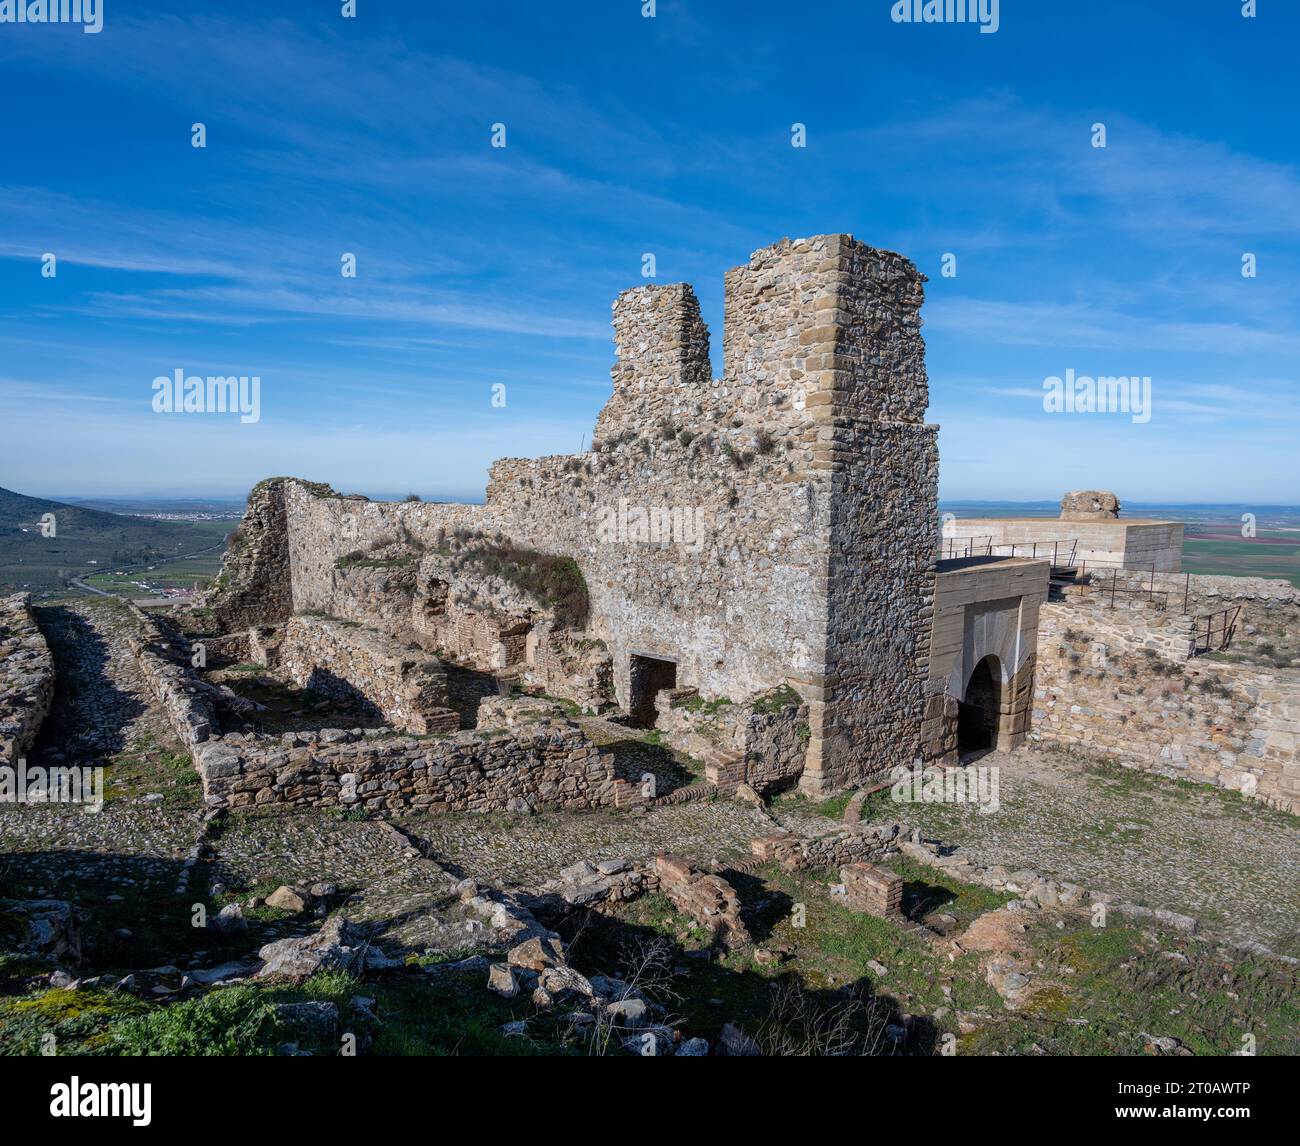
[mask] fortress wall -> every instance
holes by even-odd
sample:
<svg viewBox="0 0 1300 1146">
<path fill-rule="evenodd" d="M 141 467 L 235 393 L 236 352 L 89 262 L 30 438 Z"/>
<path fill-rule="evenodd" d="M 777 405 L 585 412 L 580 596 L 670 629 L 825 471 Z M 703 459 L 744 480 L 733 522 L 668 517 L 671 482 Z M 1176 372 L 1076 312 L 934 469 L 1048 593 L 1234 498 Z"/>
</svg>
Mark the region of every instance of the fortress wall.
<svg viewBox="0 0 1300 1146">
<path fill-rule="evenodd" d="M 32 613 L 28 593 L 0 597 L 0 764 L 12 766 L 29 751 L 51 707 L 55 682 L 55 670 L 52 655 Z"/>
<path fill-rule="evenodd" d="M 726 276 L 725 377 L 707 378 L 707 336 L 690 288 L 650 286 L 622 294 L 613 309 L 619 359 L 613 370 L 615 392 L 600 419 L 599 449 L 573 457 L 501 460 L 492 469 L 486 505 L 385 504 L 340 498 L 306 484 L 288 483 L 283 492 L 287 595 L 294 611 L 319 611 L 405 635 L 422 589 L 418 561 L 391 568 L 339 568 L 339 558 L 399 541 L 425 553 L 438 551 L 440 530 L 473 529 L 540 552 L 574 558 L 584 576 L 591 600 L 589 631 L 609 648 L 619 702 L 629 704 L 633 655 L 673 660 L 677 686 L 695 686 L 704 698 L 742 698 L 789 680 L 810 705 L 809 790 L 825 791 L 910 761 L 918 744 L 933 584 L 933 530 L 937 470 L 936 429 L 922 424 L 927 394 L 919 313 L 924 279 L 907 260 L 838 234 L 775 244 Z M 673 513 L 690 528 L 656 541 L 637 534 L 639 514 Z M 281 577 L 279 559 L 264 561 L 265 576 Z"/>
<path fill-rule="evenodd" d="M 935 427 L 900 422 L 858 423 L 837 432 L 828 452 L 833 459 L 827 582 L 828 614 L 821 725 L 814 706 L 812 743 L 803 787 L 813 793 L 859 784 L 898 765 L 909 765 L 919 754 L 935 586 L 933 535 L 926 527 L 937 512 L 938 453 Z"/>
<path fill-rule="evenodd" d="M 813 330 L 830 371 L 823 372 L 819 394 L 810 397 L 819 430 L 813 466 L 828 472 L 826 593 L 827 625 L 819 704 L 811 705 L 812 740 L 802 787 L 814 795 L 879 776 L 896 765 L 908 765 L 919 755 L 935 585 L 932 521 L 937 518 L 938 428 L 923 423 L 929 396 L 920 316 L 925 277 L 906 259 L 836 235 L 819 270 L 833 286 L 833 309 L 821 311 L 824 323 Z"/>
<path fill-rule="evenodd" d="M 1189 619 L 1145 610 L 1084 610 L 1070 603 L 1048 603 L 1041 610 L 1038 666 L 1031 738 L 1077 746 L 1110 754 L 1125 764 L 1164 775 L 1217 784 L 1284 809 L 1300 812 L 1300 670 L 1267 670 L 1188 657 L 1181 625 Z"/>
</svg>

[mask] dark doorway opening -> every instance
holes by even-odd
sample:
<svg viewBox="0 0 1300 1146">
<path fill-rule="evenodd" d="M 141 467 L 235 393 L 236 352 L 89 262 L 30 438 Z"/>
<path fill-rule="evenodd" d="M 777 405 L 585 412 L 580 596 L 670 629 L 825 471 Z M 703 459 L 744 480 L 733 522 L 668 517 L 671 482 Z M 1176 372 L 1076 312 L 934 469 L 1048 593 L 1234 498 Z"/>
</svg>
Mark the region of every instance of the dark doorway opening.
<svg viewBox="0 0 1300 1146">
<path fill-rule="evenodd" d="M 995 657 L 984 657 L 974 669 L 959 707 L 958 724 L 958 747 L 960 752 L 991 750 L 996 747 L 999 715 L 1001 687 Z"/>
<path fill-rule="evenodd" d="M 676 688 L 676 665 L 674 661 L 632 653 L 630 661 L 629 711 L 633 727 L 653 728 L 656 721 L 655 699 L 658 691 Z"/>
</svg>

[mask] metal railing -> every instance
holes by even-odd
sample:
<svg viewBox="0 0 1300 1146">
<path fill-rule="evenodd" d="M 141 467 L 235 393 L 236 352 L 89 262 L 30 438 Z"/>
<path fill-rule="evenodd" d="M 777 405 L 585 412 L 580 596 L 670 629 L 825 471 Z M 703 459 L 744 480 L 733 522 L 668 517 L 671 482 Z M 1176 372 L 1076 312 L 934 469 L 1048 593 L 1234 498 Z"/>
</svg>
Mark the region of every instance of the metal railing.
<svg viewBox="0 0 1300 1146">
<path fill-rule="evenodd" d="M 1193 634 L 1192 655 L 1196 656 L 1206 652 L 1221 651 L 1230 645 L 1243 606 L 1238 605 L 1226 607 L 1213 613 L 1193 617 Z"/>
<path fill-rule="evenodd" d="M 995 542 L 991 535 L 987 537 L 975 537 L 964 539 L 945 538 L 940 554 L 944 559 L 965 558 L 980 556 L 1021 557 L 1049 559 L 1053 568 L 1067 568 L 1073 566 L 1077 549 L 1077 539 L 1009 543 Z"/>
<path fill-rule="evenodd" d="M 1153 566 L 1150 570 L 1112 568 L 1108 579 L 1100 576 L 1097 570 L 1088 568 L 1089 562 L 1080 564 L 1078 579 L 1074 588 L 1080 596 L 1096 596 L 1113 609 L 1119 599 L 1149 601 L 1161 609 L 1167 609 L 1171 602 L 1177 603 L 1179 596 L 1177 587 L 1156 588 L 1156 571 Z M 1190 602 L 1190 574 L 1182 574 L 1181 612 L 1188 613 Z M 1181 576 L 1176 574 L 1166 574 L 1171 577 Z"/>
</svg>

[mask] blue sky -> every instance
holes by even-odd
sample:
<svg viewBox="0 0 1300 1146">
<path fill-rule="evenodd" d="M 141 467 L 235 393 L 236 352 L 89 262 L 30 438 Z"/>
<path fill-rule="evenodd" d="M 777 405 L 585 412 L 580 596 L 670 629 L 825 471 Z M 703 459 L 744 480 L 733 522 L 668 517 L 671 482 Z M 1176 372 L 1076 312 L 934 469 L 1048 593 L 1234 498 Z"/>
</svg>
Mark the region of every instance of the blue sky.
<svg viewBox="0 0 1300 1146">
<path fill-rule="evenodd" d="M 891 23 L 889 1 L 659 0 L 655 19 L 641 17 L 641 0 L 360 2 L 353 20 L 332 0 L 274 3 L 104 0 L 104 31 L 0 23 L 0 485 L 39 494 L 239 494 L 264 475 L 291 473 L 367 492 L 479 497 L 492 458 L 579 450 L 609 392 L 611 298 L 641 281 L 642 253 L 655 253 L 659 282 L 692 281 L 721 356 L 723 272 L 779 237 L 839 231 L 910 256 L 930 277 L 925 310 L 932 420 L 941 424 L 942 497 L 1040 499 L 1077 486 L 1113 488 L 1126 500 L 1295 503 L 1300 474 L 1300 159 L 1297 84 L 1300 5 L 1261 0 L 1259 17 L 1244 20 L 1237 0 L 1001 2 L 1001 29 Z M 259 375 L 262 419 L 153 413 L 151 380 L 176 371 Z M 1042 380 L 1065 373 L 1152 376 L 1152 419 L 1043 412 Z M 340 277 L 341 253 L 357 254 L 358 278 Z M 42 253 L 59 255 L 57 278 L 41 278 Z M 1241 277 L 1242 253 L 1258 255 L 1258 278 Z M 508 147 L 489 146 L 493 123 L 506 123 Z M 792 123 L 806 124 L 808 147 L 791 147 Z M 195 121 L 207 125 L 207 149 L 189 143 Z M 1093 123 L 1106 123 L 1108 147 L 1091 147 Z M 957 277 L 940 277 L 943 253 L 957 255 Z M 490 405 L 494 382 L 508 385 L 505 409 Z"/>
</svg>

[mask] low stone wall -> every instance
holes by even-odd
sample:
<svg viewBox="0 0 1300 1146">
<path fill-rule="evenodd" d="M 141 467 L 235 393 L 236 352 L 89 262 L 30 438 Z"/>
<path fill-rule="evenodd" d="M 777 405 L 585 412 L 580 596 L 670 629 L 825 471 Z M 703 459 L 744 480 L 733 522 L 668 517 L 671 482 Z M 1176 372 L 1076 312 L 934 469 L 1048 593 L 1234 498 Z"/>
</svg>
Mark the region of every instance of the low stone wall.
<svg viewBox="0 0 1300 1146">
<path fill-rule="evenodd" d="M 1163 614 L 1137 609 L 1100 610 L 1065 603 L 1043 606 L 1032 738 L 1094 749 L 1112 755 L 1124 763 L 1165 775 L 1218 784 L 1283 809 L 1300 812 L 1300 670 L 1267 670 L 1176 655 L 1182 640 L 1170 642 L 1165 631 L 1152 628 L 1152 619 Z"/>
<path fill-rule="evenodd" d="M 460 718 L 448 707 L 446 672 L 436 659 L 412 651 L 388 635 L 328 617 L 294 616 L 281 629 L 276 656 L 279 669 L 302 688 L 343 699 L 359 695 L 395 727 L 417 734 L 458 730 Z M 270 659 L 266 639 L 256 642 L 252 653 L 264 663 Z"/>
<path fill-rule="evenodd" d="M 209 807 L 230 808 L 270 804 L 328 807 L 359 807 L 374 811 L 422 808 L 431 811 L 531 811 L 541 807 L 583 808 L 636 805 L 640 789 L 614 774 L 613 756 L 601 753 L 578 725 L 556 718 L 557 706 L 524 698 L 493 698 L 486 715 L 503 726 L 418 739 L 389 729 L 303 731 L 274 736 L 249 733 L 220 733 L 204 693 L 205 685 L 179 658 L 155 620 L 134 607 L 140 632 L 128 642 L 146 680 L 166 710 L 174 730 L 192 754 Z M 264 647 L 269 633 L 258 630 Z"/>
<path fill-rule="evenodd" d="M 810 837 L 784 832 L 752 839 L 749 844 L 752 855 L 761 862 L 774 861 L 788 871 L 838 869 L 854 863 L 879 863 L 898 852 L 898 824 L 884 826 L 865 826 L 833 831 L 821 836 Z"/>
<path fill-rule="evenodd" d="M 562 721 L 542 720 L 506 732 L 476 731 L 429 739 L 405 737 L 386 730 L 325 730 L 318 733 L 290 733 L 278 738 L 232 734 L 206 745 L 195 755 L 209 804 L 233 808 L 269 804 L 326 807 L 358 807 L 380 812 L 416 808 L 431 811 L 530 811 L 542 806 L 581 809 L 614 804 L 616 788 L 611 756 L 601 754 L 577 725 Z"/>
<path fill-rule="evenodd" d="M 13 764 L 30 749 L 50 709 L 54 692 L 55 672 L 53 658 L 31 610 L 29 594 L 19 594 L 0 598 L 0 764 Z"/>
<path fill-rule="evenodd" d="M 1228 611 L 1233 626 L 1228 650 L 1235 658 L 1265 668 L 1300 668 L 1300 589 L 1281 579 L 1211 575 L 1152 575 L 1120 574 L 1117 585 L 1144 594 L 1153 592 L 1168 614 L 1184 615 L 1183 623 L 1198 630 L 1203 647 L 1207 636 L 1205 618 Z M 1210 647 L 1216 647 L 1223 634 L 1223 618 L 1216 617 L 1210 624 L 1214 639 Z M 1096 595 L 1106 604 L 1110 598 L 1099 590 L 1111 581 L 1111 573 L 1101 573 L 1094 581 L 1100 588 Z M 1132 607 L 1154 609 L 1147 601 L 1133 600 Z M 1068 599 L 1075 602 L 1078 590 L 1070 589 Z"/>
<path fill-rule="evenodd" d="M 217 724 L 213 710 L 205 696 L 202 682 L 179 657 L 182 651 L 161 627 L 158 621 L 130 603 L 128 607 L 135 620 L 136 633 L 127 637 L 128 645 L 147 684 L 165 710 L 175 733 L 190 752 L 216 735 Z"/>
</svg>

